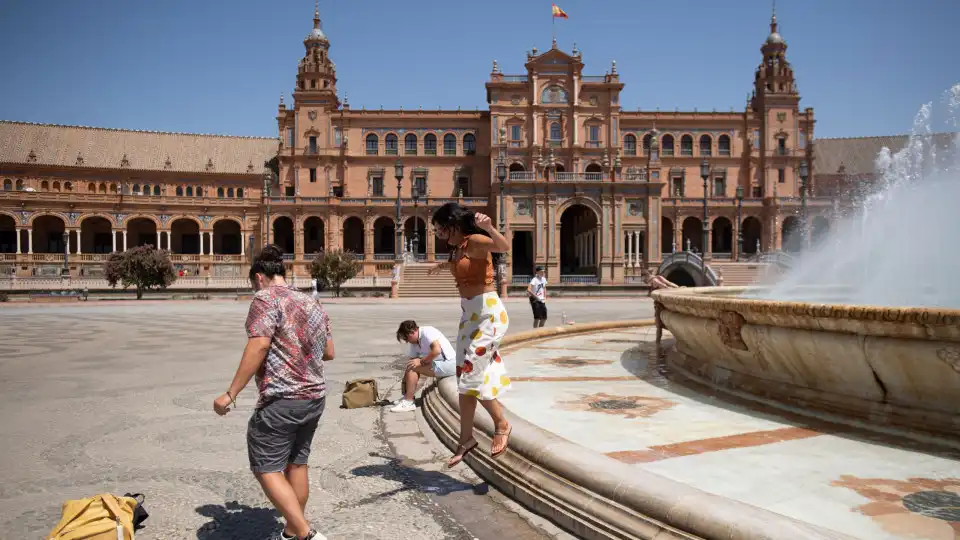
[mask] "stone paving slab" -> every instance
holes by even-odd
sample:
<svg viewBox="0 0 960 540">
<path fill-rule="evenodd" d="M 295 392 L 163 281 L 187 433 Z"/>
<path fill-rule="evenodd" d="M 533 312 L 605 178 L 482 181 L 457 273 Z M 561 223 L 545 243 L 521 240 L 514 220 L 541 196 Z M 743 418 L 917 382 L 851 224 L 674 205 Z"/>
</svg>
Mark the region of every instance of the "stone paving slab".
<svg viewBox="0 0 960 540">
<path fill-rule="evenodd" d="M 501 398 L 506 407 L 523 419 L 594 451 L 637 467 L 703 490 L 867 540 L 952 540 L 960 537 L 960 450 L 922 443 L 795 415 L 718 395 L 692 384 L 678 383 L 655 352 L 653 327 L 566 337 L 517 345 L 504 354 L 514 387 Z"/>
<path fill-rule="evenodd" d="M 191 539 L 266 538 L 279 527 L 277 517 L 247 468 L 244 428 L 256 398 L 251 386 L 238 398 L 238 408 L 223 419 L 211 412 L 212 399 L 225 389 L 236 368 L 245 339 L 242 327 L 248 303 L 223 301 L 157 302 L 0 306 L 0 456 L 0 538 L 41 538 L 58 522 L 61 502 L 102 492 L 143 492 L 151 515 L 138 539 Z M 503 525 L 522 532 L 522 540 L 556 536 L 523 515 L 520 509 L 489 495 L 475 495 L 476 478 L 449 476 L 423 453 L 435 452 L 441 461 L 449 453 L 411 425 L 388 427 L 380 408 L 345 410 L 338 408 L 344 382 L 358 377 L 375 377 L 385 391 L 398 382 L 402 347 L 394 338 L 398 322 L 410 317 L 455 336 L 460 310 L 455 298 L 428 302 L 330 302 L 327 308 L 333 322 L 338 358 L 327 365 L 329 401 L 311 453 L 311 495 L 307 514 L 330 539 L 504 539 Z M 650 300 L 588 302 L 562 299 L 551 302 L 551 308 L 579 321 L 643 318 L 653 314 Z M 529 304 L 523 298 L 507 300 L 513 331 L 532 327 Z M 456 486 L 448 494 L 431 491 L 438 486 Z"/>
</svg>

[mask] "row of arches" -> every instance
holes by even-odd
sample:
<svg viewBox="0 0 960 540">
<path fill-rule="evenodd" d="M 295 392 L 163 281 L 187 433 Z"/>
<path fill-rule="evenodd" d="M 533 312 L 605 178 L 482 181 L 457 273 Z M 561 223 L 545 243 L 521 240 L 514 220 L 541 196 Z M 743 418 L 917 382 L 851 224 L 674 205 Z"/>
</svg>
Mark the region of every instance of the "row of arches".
<svg viewBox="0 0 960 540">
<path fill-rule="evenodd" d="M 442 155 L 453 156 L 458 155 L 458 137 L 453 133 L 446 133 L 443 137 Z M 403 139 L 403 155 L 417 155 L 419 151 L 419 139 L 416 133 L 407 133 Z M 398 134 L 389 133 L 384 136 L 384 153 L 388 155 L 398 155 L 400 151 Z M 368 133 L 365 138 L 365 150 L 367 155 L 380 155 L 380 137 L 375 133 Z M 436 155 L 438 151 L 437 143 L 438 139 L 435 133 L 427 133 L 423 138 L 423 153 L 429 155 Z M 476 136 L 471 133 L 465 133 L 462 138 L 463 155 L 473 155 L 476 151 Z"/>
<path fill-rule="evenodd" d="M 216 221 L 211 231 L 201 231 L 200 224 L 194 219 L 185 217 L 174 219 L 167 230 L 160 229 L 154 220 L 144 217 L 136 217 L 125 222 L 122 228 L 115 228 L 109 219 L 96 215 L 84 217 L 79 224 L 79 230 L 68 230 L 63 218 L 53 215 L 42 215 L 35 218 L 30 229 L 19 229 L 11 216 L 0 213 L 0 253 L 64 253 L 68 241 L 70 254 L 103 254 L 122 249 L 145 245 L 158 246 L 175 254 L 205 254 L 240 255 L 244 250 L 241 223 L 229 218 Z"/>
<path fill-rule="evenodd" d="M 343 221 L 342 230 L 342 249 L 363 255 L 367 250 L 368 242 L 375 257 L 394 259 L 396 245 L 396 220 L 387 216 L 381 216 L 374 220 L 369 231 L 360 217 L 350 216 Z M 303 253 L 309 256 L 323 252 L 326 246 L 326 225 L 321 217 L 312 216 L 303 221 Z M 426 255 L 426 222 L 421 217 L 414 216 L 404 219 L 402 239 L 405 243 L 405 249 L 421 255 Z M 287 216 L 280 216 L 273 220 L 271 241 L 279 246 L 286 253 L 291 254 L 295 252 L 295 240 L 296 234 L 293 220 Z M 437 237 L 435 243 L 437 253 L 445 253 L 449 250 L 445 242 Z"/>
<path fill-rule="evenodd" d="M 122 188 L 124 193 L 128 193 L 127 188 L 123 188 L 118 183 L 96 182 L 89 182 L 86 186 L 86 193 L 95 194 L 119 194 Z M 43 192 L 74 192 L 74 185 L 72 181 L 42 180 L 39 184 L 39 190 Z M 136 183 L 129 187 L 129 194 L 141 196 L 162 196 L 164 191 L 161 185 L 142 184 Z M 180 185 L 175 188 L 175 196 L 198 197 L 203 197 L 205 192 L 202 186 Z M 31 189 L 23 179 L 3 179 L 3 191 L 27 191 Z M 220 187 L 216 189 L 218 198 L 244 198 L 244 188 Z"/>
<path fill-rule="evenodd" d="M 708 157 L 714 155 L 713 136 L 706 134 L 699 136 L 697 156 Z M 662 134 L 659 141 L 661 156 L 672 156 L 676 155 L 675 137 L 671 134 Z M 727 134 L 722 134 L 717 139 L 716 154 L 720 156 L 731 156 L 731 139 Z M 624 154 L 628 156 L 637 156 L 637 135 L 629 133 L 624 136 L 623 142 Z M 694 156 L 694 139 L 691 135 L 685 134 L 680 137 L 680 156 Z M 647 133 L 642 140 L 642 154 L 648 156 L 651 144 L 652 133 Z"/>
<path fill-rule="evenodd" d="M 675 246 L 675 223 L 668 217 L 663 217 L 661 231 L 661 248 L 663 253 L 692 250 L 699 253 L 703 253 L 703 222 L 697 217 L 687 217 L 682 220 L 680 240 L 680 245 Z M 731 220 L 725 217 L 716 217 L 711 222 L 711 253 L 731 253 L 735 240 Z M 782 250 L 790 252 L 800 252 L 803 248 L 802 222 L 797 216 L 786 216 L 781 225 Z M 763 228 L 760 219 L 750 216 L 742 220 L 741 233 L 743 237 L 743 254 L 750 255 L 757 253 L 762 240 Z M 811 243 L 816 244 L 829 232 L 830 226 L 828 220 L 821 216 L 816 216 L 811 220 L 810 233 Z"/>
</svg>

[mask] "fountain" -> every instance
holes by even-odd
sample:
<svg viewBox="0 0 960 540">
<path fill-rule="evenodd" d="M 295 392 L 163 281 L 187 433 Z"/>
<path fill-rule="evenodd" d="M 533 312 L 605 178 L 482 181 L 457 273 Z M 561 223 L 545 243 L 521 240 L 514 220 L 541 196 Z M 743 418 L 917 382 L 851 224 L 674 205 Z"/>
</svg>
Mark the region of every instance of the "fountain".
<svg viewBox="0 0 960 540">
<path fill-rule="evenodd" d="M 819 245 L 804 252 L 790 271 L 771 286 L 673 289 L 654 292 L 658 320 L 676 337 L 676 348 L 669 362 L 680 373 L 698 381 L 778 405 L 836 413 L 866 422 L 940 434 L 956 439 L 960 433 L 960 257 L 960 214 L 955 206 L 960 199 L 960 135 L 932 135 L 932 104 L 922 107 L 905 148 L 894 155 L 885 149 L 875 160 L 880 181 L 862 201 L 860 212 L 836 225 Z M 955 128 L 960 105 L 959 84 L 946 93 L 947 121 Z"/>
</svg>

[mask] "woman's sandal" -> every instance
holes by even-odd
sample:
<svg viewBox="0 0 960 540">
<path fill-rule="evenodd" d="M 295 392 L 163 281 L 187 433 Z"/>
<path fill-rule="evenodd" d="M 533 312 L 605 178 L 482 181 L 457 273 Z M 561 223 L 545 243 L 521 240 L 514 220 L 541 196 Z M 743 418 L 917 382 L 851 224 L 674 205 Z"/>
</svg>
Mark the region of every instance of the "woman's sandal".
<svg viewBox="0 0 960 540">
<path fill-rule="evenodd" d="M 457 453 L 447 462 L 447 468 L 450 469 L 460 464 L 466 457 L 468 455 L 478 447 L 478 443 L 475 439 L 471 439 L 473 445 L 467 444 L 460 444 L 457 449 Z"/>
<path fill-rule="evenodd" d="M 510 425 L 506 431 L 501 431 L 499 430 L 495 431 L 495 436 L 505 436 L 506 440 L 503 447 L 500 451 L 495 453 L 491 453 L 491 458 L 497 458 L 504 454 L 507 450 L 509 445 L 509 439 L 512 432 L 512 425 Z"/>
</svg>

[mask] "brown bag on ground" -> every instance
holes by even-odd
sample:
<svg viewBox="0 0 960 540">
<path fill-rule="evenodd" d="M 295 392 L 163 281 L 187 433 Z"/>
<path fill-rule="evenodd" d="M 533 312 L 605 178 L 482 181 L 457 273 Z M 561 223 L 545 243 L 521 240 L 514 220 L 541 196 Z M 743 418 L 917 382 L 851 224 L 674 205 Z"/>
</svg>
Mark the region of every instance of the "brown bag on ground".
<svg viewBox="0 0 960 540">
<path fill-rule="evenodd" d="M 374 406 L 379 401 L 377 383 L 375 379 L 356 379 L 347 382 L 343 393 L 342 402 L 343 408 L 349 409 Z"/>
</svg>

